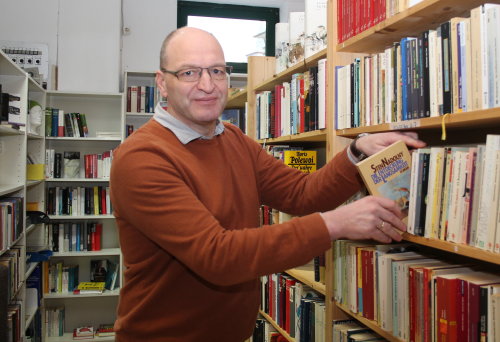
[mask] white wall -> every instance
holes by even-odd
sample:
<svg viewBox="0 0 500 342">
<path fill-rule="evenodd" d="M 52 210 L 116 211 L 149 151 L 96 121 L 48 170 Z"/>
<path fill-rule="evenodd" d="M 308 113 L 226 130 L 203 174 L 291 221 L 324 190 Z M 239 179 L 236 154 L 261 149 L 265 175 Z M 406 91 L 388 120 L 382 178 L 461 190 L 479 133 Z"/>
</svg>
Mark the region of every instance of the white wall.
<svg viewBox="0 0 500 342">
<path fill-rule="evenodd" d="M 58 8 L 59 0 L 47 0 L 43 1 L 31 0 L 18 0 L 14 1 L 8 0 L 0 0 L 0 40 L 48 44 L 49 68 L 48 87 L 51 88 L 51 66 L 57 65 L 57 37 L 58 15 Z"/>
</svg>

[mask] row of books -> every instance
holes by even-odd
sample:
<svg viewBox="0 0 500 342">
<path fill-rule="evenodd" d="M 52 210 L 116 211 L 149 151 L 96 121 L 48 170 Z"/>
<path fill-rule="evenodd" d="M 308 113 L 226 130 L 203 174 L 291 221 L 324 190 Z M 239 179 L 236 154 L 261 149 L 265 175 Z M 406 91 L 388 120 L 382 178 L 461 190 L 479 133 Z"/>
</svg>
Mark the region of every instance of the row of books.
<svg viewBox="0 0 500 342">
<path fill-rule="evenodd" d="M 107 290 L 112 290 L 116 288 L 118 284 L 118 264 L 108 259 L 94 259 L 90 261 L 90 281 L 79 281 L 80 273 L 80 265 L 76 264 L 70 265 L 66 265 L 62 262 L 48 262 L 47 272 L 42 275 L 42 277 L 47 277 L 47 286 L 44 293 L 62 293 L 85 294 L 100 294 Z"/>
<path fill-rule="evenodd" d="M 324 298 L 321 297 L 308 286 L 297 281 L 288 275 L 283 273 L 268 275 L 261 278 L 262 290 L 262 298 L 261 309 L 267 314 L 284 330 L 297 341 L 303 342 L 310 341 L 324 341 L 325 319 L 325 305 Z"/>
<path fill-rule="evenodd" d="M 368 328 L 362 325 L 357 321 L 350 319 L 344 320 L 333 320 L 333 327 L 332 342 L 353 342 L 382 341 L 386 341 L 386 340 Z"/>
<path fill-rule="evenodd" d="M 99 222 L 66 222 L 62 223 L 56 223 L 48 224 L 48 229 L 51 233 L 49 236 L 49 246 L 51 246 L 53 252 L 71 252 L 98 251 L 102 249 L 103 224 Z"/>
<path fill-rule="evenodd" d="M 83 164 L 79 151 L 70 151 L 56 152 L 55 149 L 46 149 L 45 177 L 49 179 L 54 178 L 80 178 L 82 174 L 86 178 L 109 178 L 113 156 L 113 151 L 111 150 L 105 151 L 101 153 L 91 153 L 83 155 Z"/>
<path fill-rule="evenodd" d="M 133 85 L 127 87 L 126 98 L 126 111 L 129 113 L 154 113 L 155 105 L 157 103 L 159 96 L 158 90 L 156 86 L 137 86 Z"/>
<path fill-rule="evenodd" d="M 277 23 L 275 27 L 276 37 L 275 41 L 276 73 L 279 73 L 311 56 L 316 53 L 326 48 L 327 38 L 327 0 L 305 0 L 304 12 L 290 12 L 288 18 L 288 22 Z"/>
<path fill-rule="evenodd" d="M 46 210 L 48 215 L 66 215 L 70 216 L 87 215 L 107 215 L 112 213 L 112 205 L 110 199 L 110 191 L 109 186 L 74 187 L 58 187 L 49 187 L 47 190 L 47 205 Z"/>
<path fill-rule="evenodd" d="M 64 335 L 65 327 L 64 325 L 65 321 L 65 306 L 57 306 L 55 307 L 46 307 L 44 311 L 44 329 L 46 337 L 60 337 Z"/>
<path fill-rule="evenodd" d="M 256 320 L 256 324 L 252 335 L 250 339 L 249 339 L 244 342 L 287 342 L 288 340 L 278 332 L 277 333 L 276 329 L 265 319 L 260 318 Z"/>
<path fill-rule="evenodd" d="M 230 109 L 225 109 L 222 113 L 220 119 L 220 120 L 224 122 L 228 122 L 238 127 L 245 133 L 246 133 L 246 110 L 242 108 L 234 108 Z"/>
<path fill-rule="evenodd" d="M 22 327 L 24 326 L 24 313 L 23 306 L 21 301 L 17 301 L 11 304 L 7 308 L 7 320 L 6 324 L 7 332 L 7 338 L 6 342 L 23 342 L 22 336 L 24 335 L 22 331 Z"/>
<path fill-rule="evenodd" d="M 500 37 L 497 29 L 500 25 L 500 5 L 486 4 L 472 10 L 468 18 L 457 17 L 443 23 L 433 30 L 427 30 L 415 37 L 405 37 L 382 52 L 361 58 L 356 58 L 351 64 L 336 68 L 336 128 L 340 129 L 438 116 L 442 114 L 491 108 L 500 106 L 500 77 L 498 69 L 499 60 L 496 44 Z"/>
<path fill-rule="evenodd" d="M 318 60 L 318 66 L 311 67 L 307 72 L 293 74 L 291 81 L 276 85 L 274 91 L 264 91 L 256 95 L 256 130 L 258 139 L 274 138 L 282 136 L 306 132 L 326 128 L 326 59 Z"/>
<path fill-rule="evenodd" d="M 0 266 L 8 270 L 7 280 L 5 285 L 7 290 L 5 291 L 6 297 L 9 301 L 14 299 L 14 295 L 20 288 L 24 280 L 24 272 L 25 268 L 22 262 L 23 253 L 22 246 L 12 246 L 11 248 L 0 255 Z"/>
<path fill-rule="evenodd" d="M 500 212 L 499 208 L 500 178 L 500 135 L 487 135 L 486 144 L 465 147 L 461 146 L 438 146 L 416 150 L 412 155 L 408 224 L 408 232 L 416 235 L 470 245 L 500 254 Z"/>
<path fill-rule="evenodd" d="M 7 249 L 10 245 L 20 237 L 23 231 L 23 197 L 0 197 L 0 251 Z"/>
<path fill-rule="evenodd" d="M 92 339 L 96 337 L 115 336 L 113 324 L 100 324 L 97 329 L 93 326 L 84 326 L 78 327 L 73 330 L 73 340 L 88 339 Z"/>
<path fill-rule="evenodd" d="M 64 110 L 57 108 L 51 108 L 49 107 L 45 109 L 45 135 L 49 137 L 89 137 L 89 132 L 85 113 L 65 113 Z"/>
<path fill-rule="evenodd" d="M 334 243 L 335 281 L 333 291 L 335 300 L 349 310 L 377 323 L 384 330 L 388 331 L 397 338 L 408 341 L 497 341 L 499 336 L 496 328 L 500 319 L 500 276 L 496 273 L 489 273 L 480 268 L 469 264 L 464 265 L 418 252 L 417 246 L 406 244 L 378 245 L 376 243 L 341 240 Z"/>
<path fill-rule="evenodd" d="M 390 0 L 363 0 L 354 2 L 347 0 L 337 0 L 337 11 L 338 15 L 337 26 L 337 42 L 341 43 L 346 40 L 383 21 L 413 6 L 423 0 L 400 0 L 396 1 Z"/>
</svg>

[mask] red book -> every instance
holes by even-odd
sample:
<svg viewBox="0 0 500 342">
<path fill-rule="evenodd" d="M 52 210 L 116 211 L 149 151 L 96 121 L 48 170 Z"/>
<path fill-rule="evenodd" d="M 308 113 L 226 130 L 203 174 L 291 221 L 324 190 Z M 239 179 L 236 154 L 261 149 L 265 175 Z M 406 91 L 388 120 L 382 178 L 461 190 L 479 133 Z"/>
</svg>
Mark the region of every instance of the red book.
<svg viewBox="0 0 500 342">
<path fill-rule="evenodd" d="M 362 275 L 362 287 L 363 309 L 363 316 L 368 319 L 374 320 L 374 292 L 373 259 L 373 247 L 367 247 L 361 249 Z"/>
<path fill-rule="evenodd" d="M 96 223 L 95 228 L 93 246 L 93 250 L 98 251 L 99 251 L 103 248 L 101 246 L 102 236 L 102 230 L 103 228 L 102 223 Z"/>
<path fill-rule="evenodd" d="M 290 332 L 290 318 L 291 314 L 294 310 L 294 308 L 292 308 L 293 302 L 293 300 L 290 295 L 290 288 L 294 285 L 295 285 L 296 281 L 295 279 L 289 278 L 287 277 L 285 281 L 286 293 L 286 305 L 285 324 L 284 329 L 288 332 Z"/>
<path fill-rule="evenodd" d="M 457 274 L 450 274 L 437 277 L 437 291 L 436 295 L 437 315 L 438 322 L 437 329 L 437 341 L 457 341 L 458 334 L 457 321 L 457 295 L 458 283 Z"/>
<path fill-rule="evenodd" d="M 282 90 L 283 86 L 279 84 L 275 86 L 274 93 L 274 137 L 277 137 L 281 136 L 281 108 Z"/>
<path fill-rule="evenodd" d="M 301 74 L 300 78 L 299 79 L 299 95 L 300 93 L 299 99 L 300 103 L 299 108 L 299 128 L 298 132 L 303 134 L 305 127 L 305 100 L 304 79 L 304 74 Z"/>
<path fill-rule="evenodd" d="M 131 87 L 127 87 L 127 91 L 126 104 L 126 112 L 131 112 Z"/>
</svg>

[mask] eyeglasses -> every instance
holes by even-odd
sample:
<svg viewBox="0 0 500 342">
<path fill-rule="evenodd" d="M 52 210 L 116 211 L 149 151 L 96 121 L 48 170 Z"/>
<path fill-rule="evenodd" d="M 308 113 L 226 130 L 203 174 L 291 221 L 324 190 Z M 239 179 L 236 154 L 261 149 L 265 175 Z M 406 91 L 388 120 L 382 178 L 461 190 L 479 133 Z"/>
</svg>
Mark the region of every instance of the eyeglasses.
<svg viewBox="0 0 500 342">
<path fill-rule="evenodd" d="M 201 77 L 203 70 L 207 70 L 212 80 L 226 80 L 228 75 L 230 75 L 232 70 L 232 66 L 214 66 L 212 67 L 204 68 L 198 67 L 194 67 L 183 69 L 177 71 L 173 71 L 167 70 L 163 68 L 159 69 L 163 72 L 171 74 L 177 77 L 180 81 L 187 82 L 197 82 Z"/>
</svg>

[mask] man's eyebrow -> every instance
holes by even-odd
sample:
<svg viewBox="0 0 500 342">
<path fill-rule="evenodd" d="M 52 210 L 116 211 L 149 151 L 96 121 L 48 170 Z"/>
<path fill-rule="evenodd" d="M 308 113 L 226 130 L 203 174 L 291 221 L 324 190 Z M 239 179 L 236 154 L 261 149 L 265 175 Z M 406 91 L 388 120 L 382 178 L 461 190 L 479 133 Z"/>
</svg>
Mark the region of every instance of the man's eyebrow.
<svg viewBox="0 0 500 342">
<path fill-rule="evenodd" d="M 179 70 L 191 68 L 203 68 L 202 66 L 191 64 L 184 64 L 180 66 L 179 66 L 177 70 Z M 208 68 L 213 67 L 224 67 L 227 65 L 224 63 L 219 63 L 215 64 L 208 66 Z"/>
</svg>

